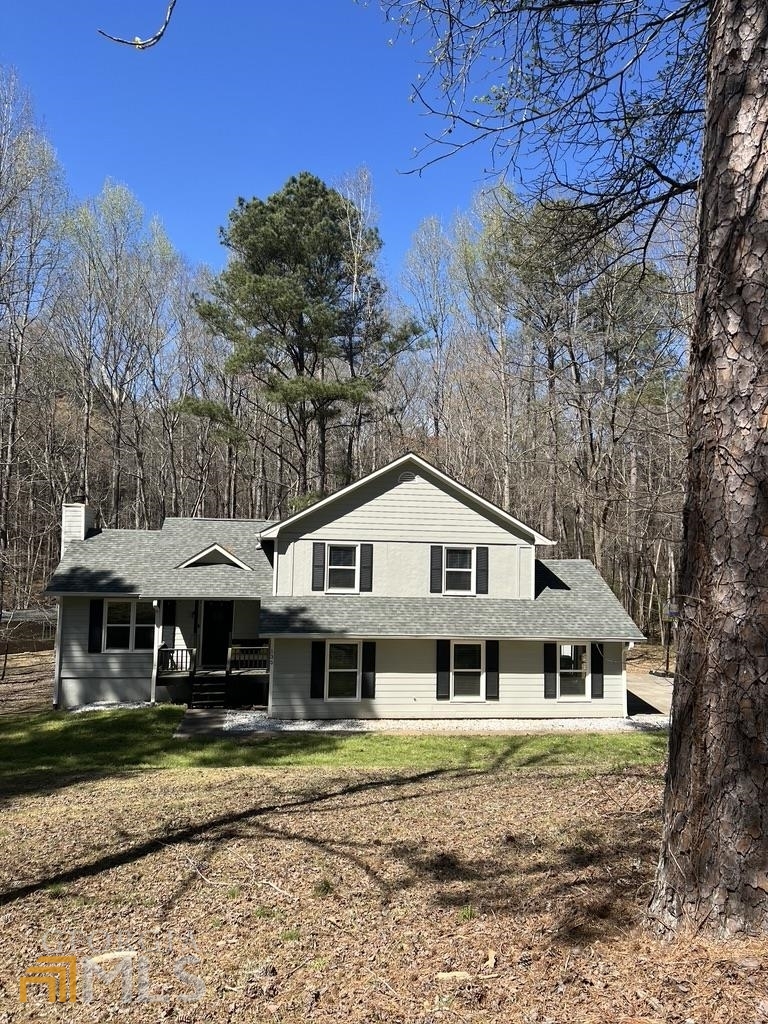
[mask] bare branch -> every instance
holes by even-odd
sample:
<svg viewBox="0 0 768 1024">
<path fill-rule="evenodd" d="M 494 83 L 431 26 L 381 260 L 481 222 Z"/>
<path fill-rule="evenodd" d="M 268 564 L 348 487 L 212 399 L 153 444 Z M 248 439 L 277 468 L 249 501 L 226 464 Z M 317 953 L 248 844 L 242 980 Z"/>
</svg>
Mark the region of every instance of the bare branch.
<svg viewBox="0 0 768 1024">
<path fill-rule="evenodd" d="M 132 39 L 123 38 L 112 35 L 103 30 L 98 29 L 99 34 L 113 42 L 133 47 L 139 50 L 144 50 L 155 46 L 163 37 L 170 23 L 177 0 L 169 0 L 164 22 L 156 33 L 150 37 L 143 39 L 137 36 Z"/>
</svg>

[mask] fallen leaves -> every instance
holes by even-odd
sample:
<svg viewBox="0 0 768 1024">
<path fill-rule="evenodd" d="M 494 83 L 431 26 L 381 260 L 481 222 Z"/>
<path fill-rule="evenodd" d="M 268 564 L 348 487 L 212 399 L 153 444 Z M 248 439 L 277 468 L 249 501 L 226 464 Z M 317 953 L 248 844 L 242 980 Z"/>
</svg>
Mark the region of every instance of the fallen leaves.
<svg viewBox="0 0 768 1024">
<path fill-rule="evenodd" d="M 604 1024 L 760 1021 L 768 1016 L 768 944 L 753 942 L 731 948 L 696 937 L 663 943 L 642 928 L 644 900 L 656 859 L 661 772 L 637 769 L 589 778 L 577 771 L 443 772 L 426 779 L 397 775 L 309 770 L 200 769 L 125 774 L 91 780 L 57 779 L 50 792 L 6 794 L 0 842 L 0 985 L 4 994 L 0 1022 L 31 1019 L 17 1002 L 19 973 L 45 950 L 69 945 L 102 958 L 124 950 L 143 950 L 160 1004 L 110 1003 L 106 992 L 78 1009 L 78 1020 L 151 1024 L 164 1019 L 205 1024 L 209 1021 L 342 1021 L 346 1024 L 497 1024 Z M 200 1004 L 183 1002 L 172 968 L 175 955 L 190 948 L 199 957 L 207 994 Z M 66 1008 L 44 1005 L 47 1019 L 65 1019 Z M 11 891 L 25 885 L 33 891 L 14 900 Z"/>
</svg>

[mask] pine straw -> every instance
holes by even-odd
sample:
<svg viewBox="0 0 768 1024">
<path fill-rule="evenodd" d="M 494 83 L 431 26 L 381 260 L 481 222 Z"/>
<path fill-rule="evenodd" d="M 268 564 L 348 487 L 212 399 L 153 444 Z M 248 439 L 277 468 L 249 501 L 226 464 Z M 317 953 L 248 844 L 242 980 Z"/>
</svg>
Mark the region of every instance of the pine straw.
<svg viewBox="0 0 768 1024">
<path fill-rule="evenodd" d="M 642 1024 L 681 1022 L 757 1024 L 768 1020 L 768 942 L 718 943 L 696 935 L 664 943 L 641 926 L 659 841 L 660 769 L 637 769 L 587 776 L 571 770 L 523 770 L 486 773 L 435 771 L 418 776 L 309 770 L 211 769 L 136 773 L 108 778 L 50 780 L 49 790 L 7 794 L 0 826 L 0 1020 L 324 1022 L 556 1022 L 560 1024 Z M 94 1003 L 49 1007 L 40 996 L 20 1007 L 17 976 L 41 952 L 64 949 L 60 937 L 74 931 L 77 951 L 147 947 L 154 990 L 168 996 L 168 1003 L 120 1005 L 116 985 L 99 988 Z M 202 1003 L 183 1003 L 168 960 L 153 947 L 164 943 L 183 953 L 192 933 L 207 991 Z"/>
</svg>

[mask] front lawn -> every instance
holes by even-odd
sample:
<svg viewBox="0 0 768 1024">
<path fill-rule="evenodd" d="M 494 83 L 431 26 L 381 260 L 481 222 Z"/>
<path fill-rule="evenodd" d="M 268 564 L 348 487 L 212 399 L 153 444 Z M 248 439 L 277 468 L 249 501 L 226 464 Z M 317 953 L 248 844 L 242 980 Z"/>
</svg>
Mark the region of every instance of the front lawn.
<svg viewBox="0 0 768 1024">
<path fill-rule="evenodd" d="M 335 749 L 313 750 L 315 739 L 302 735 L 242 747 L 252 756 L 279 758 L 280 770 L 245 767 L 135 771 L 77 777 L 47 772 L 32 777 L 40 784 L 3 796 L 0 846 L 0 1021 L 236 1022 L 334 1024 L 670 1024 L 763 1024 L 768 990 L 768 941 L 718 943 L 693 933 L 668 942 L 643 928 L 644 914 L 659 852 L 662 766 L 564 768 L 563 758 L 650 755 L 661 738 L 643 737 L 593 737 L 516 737 L 474 741 L 370 736 L 341 740 Z M 64 718 L 28 731 L 44 738 L 49 763 L 71 763 L 61 750 L 65 730 L 73 728 L 91 765 L 109 763 L 108 751 L 89 745 L 95 728 L 116 742 L 111 754 L 125 767 L 165 756 L 173 715 L 162 711 Z M 490 770 L 293 768 L 289 761 L 356 751 L 375 756 L 468 758 L 476 765 L 512 748 L 504 766 Z M 78 956 L 77 1006 L 48 1006 L 44 989 L 33 991 L 26 1007 L 19 1004 L 19 975 L 44 954 Z M 87 990 L 87 961 L 101 957 L 103 971 Z M 199 759 L 199 752 L 179 743 L 175 757 Z M 239 746 L 210 746 L 219 761 Z M 130 734 L 143 724 L 147 736 L 140 742 Z"/>
<path fill-rule="evenodd" d="M 174 741 L 173 736 L 184 710 L 170 705 L 146 709 L 94 712 L 75 715 L 57 712 L 0 719 L 0 778 L 25 772 L 86 773 L 155 768 L 217 767 L 337 767 L 411 769 L 557 766 L 619 766 L 659 764 L 666 754 L 667 733 L 488 735 L 406 735 L 377 733 L 349 735 L 305 732 L 255 736 L 250 738 Z"/>
</svg>

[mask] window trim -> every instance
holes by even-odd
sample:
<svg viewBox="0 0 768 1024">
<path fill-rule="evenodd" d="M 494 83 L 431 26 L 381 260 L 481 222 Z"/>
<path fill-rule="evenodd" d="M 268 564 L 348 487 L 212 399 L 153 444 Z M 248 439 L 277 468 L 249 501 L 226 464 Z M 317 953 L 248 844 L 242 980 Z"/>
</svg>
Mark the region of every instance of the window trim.
<svg viewBox="0 0 768 1024">
<path fill-rule="evenodd" d="M 442 593 L 447 596 L 476 596 L 476 579 L 477 559 L 476 555 L 477 545 L 457 544 L 442 545 L 442 584 L 443 588 Z M 467 570 L 457 569 L 448 569 L 447 564 L 447 550 L 456 550 L 469 551 L 471 554 L 470 581 L 470 589 L 466 590 L 451 590 L 447 588 L 447 581 L 446 577 L 448 572 L 466 572 Z"/>
<path fill-rule="evenodd" d="M 362 641 L 344 638 L 338 638 L 330 640 L 326 640 L 324 674 L 324 701 L 331 702 L 353 703 L 361 701 L 362 673 Z M 356 692 L 355 697 L 334 697 L 329 695 L 329 675 L 331 670 L 330 665 L 330 646 L 342 644 L 347 645 L 354 645 L 357 649 Z M 335 669 L 332 671 L 346 671 L 351 674 L 351 670 L 339 670 Z"/>
<path fill-rule="evenodd" d="M 360 593 L 361 547 L 361 542 L 331 541 L 325 541 L 325 574 L 324 581 L 325 585 L 324 592 L 328 594 L 353 594 Z M 355 548 L 355 584 L 353 588 L 330 587 L 330 574 L 331 568 L 344 568 L 349 569 L 350 567 L 330 566 L 330 547 Z"/>
<path fill-rule="evenodd" d="M 450 684 L 449 701 L 457 703 L 486 703 L 486 641 L 475 638 L 451 639 L 449 671 L 450 675 Z M 454 650 L 456 644 L 479 646 L 481 654 L 480 661 L 480 696 L 455 696 L 454 691 Z"/>
<path fill-rule="evenodd" d="M 591 643 L 583 641 L 556 641 L 557 663 L 557 701 L 567 703 L 591 703 L 592 699 L 591 688 Z M 585 695 L 561 695 L 561 646 L 585 646 L 586 652 Z"/>
<path fill-rule="evenodd" d="M 146 599 L 113 598 L 104 600 L 104 611 L 102 629 L 102 653 L 137 654 L 152 654 L 157 642 L 157 616 L 153 601 Z M 111 648 L 107 646 L 107 631 L 109 623 L 108 609 L 110 604 L 123 604 L 130 603 L 130 621 L 128 625 L 129 633 L 129 648 Z M 154 619 L 152 626 L 154 632 L 153 645 L 148 648 L 135 648 L 136 613 L 138 603 L 148 604 L 153 607 Z M 150 623 L 139 623 L 140 627 L 149 628 Z M 125 624 L 119 624 L 121 628 L 125 628 Z"/>
</svg>

